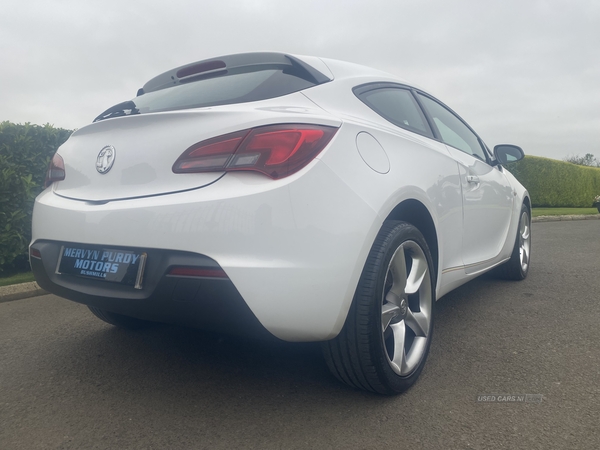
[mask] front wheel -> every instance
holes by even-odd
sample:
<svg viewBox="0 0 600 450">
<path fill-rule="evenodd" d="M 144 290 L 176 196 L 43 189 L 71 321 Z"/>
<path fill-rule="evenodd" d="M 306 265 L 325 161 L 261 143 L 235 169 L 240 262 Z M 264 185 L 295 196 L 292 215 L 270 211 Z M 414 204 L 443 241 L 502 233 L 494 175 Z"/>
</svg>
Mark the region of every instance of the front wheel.
<svg viewBox="0 0 600 450">
<path fill-rule="evenodd" d="M 531 247 L 531 222 L 529 209 L 526 205 L 522 205 L 519 222 L 518 230 L 510 260 L 498 267 L 498 273 L 502 278 L 519 281 L 526 278 L 530 267 Z"/>
<path fill-rule="evenodd" d="M 412 386 L 423 369 L 431 343 L 433 327 L 435 292 L 435 278 L 431 254 L 423 235 L 413 225 L 403 222 L 391 221 L 385 223 L 378 235 L 366 261 L 345 325 L 337 337 L 322 344 L 325 358 L 332 373 L 342 381 L 351 386 L 382 394 L 391 395 L 400 393 Z"/>
</svg>

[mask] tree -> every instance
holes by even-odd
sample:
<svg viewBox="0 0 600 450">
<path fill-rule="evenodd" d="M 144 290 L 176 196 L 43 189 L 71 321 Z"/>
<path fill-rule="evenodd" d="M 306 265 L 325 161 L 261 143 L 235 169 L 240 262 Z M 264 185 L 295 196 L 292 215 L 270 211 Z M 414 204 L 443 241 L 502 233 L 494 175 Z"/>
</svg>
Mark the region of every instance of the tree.
<svg viewBox="0 0 600 450">
<path fill-rule="evenodd" d="M 592 154 L 588 153 L 584 156 L 574 155 L 567 156 L 563 161 L 578 165 L 593 167 L 600 167 L 600 161 Z"/>
</svg>

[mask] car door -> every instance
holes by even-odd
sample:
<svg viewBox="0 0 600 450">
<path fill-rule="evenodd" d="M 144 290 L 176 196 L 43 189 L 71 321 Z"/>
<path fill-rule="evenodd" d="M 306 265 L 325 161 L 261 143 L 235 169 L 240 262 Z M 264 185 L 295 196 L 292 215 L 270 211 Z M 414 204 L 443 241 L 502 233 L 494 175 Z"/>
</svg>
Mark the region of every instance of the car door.
<svg viewBox="0 0 600 450">
<path fill-rule="evenodd" d="M 491 165 L 489 157 L 477 135 L 454 113 L 436 100 L 421 93 L 416 94 L 427 115 L 438 137 L 445 143 L 450 154 L 457 163 L 460 176 L 463 202 L 462 255 L 466 273 L 473 273 L 488 267 L 496 262 L 508 235 L 514 197 L 512 188 L 501 167 Z"/>
</svg>

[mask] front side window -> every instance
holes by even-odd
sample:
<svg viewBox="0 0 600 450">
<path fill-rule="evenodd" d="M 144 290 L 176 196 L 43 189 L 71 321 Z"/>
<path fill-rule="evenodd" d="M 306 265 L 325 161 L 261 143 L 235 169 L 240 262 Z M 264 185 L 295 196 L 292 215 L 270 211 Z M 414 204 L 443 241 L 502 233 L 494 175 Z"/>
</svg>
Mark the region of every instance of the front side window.
<svg viewBox="0 0 600 450">
<path fill-rule="evenodd" d="M 477 136 L 454 114 L 437 102 L 428 97 L 421 94 L 417 94 L 421 102 L 433 120 L 441 136 L 442 141 L 447 144 L 484 161 L 487 161 L 484 149 L 483 149 Z"/>
<path fill-rule="evenodd" d="M 406 89 L 391 87 L 385 87 L 371 90 L 358 94 L 358 98 L 378 114 L 395 125 L 408 130 L 430 137 L 432 137 L 432 134 L 424 116 L 410 91 Z"/>
</svg>

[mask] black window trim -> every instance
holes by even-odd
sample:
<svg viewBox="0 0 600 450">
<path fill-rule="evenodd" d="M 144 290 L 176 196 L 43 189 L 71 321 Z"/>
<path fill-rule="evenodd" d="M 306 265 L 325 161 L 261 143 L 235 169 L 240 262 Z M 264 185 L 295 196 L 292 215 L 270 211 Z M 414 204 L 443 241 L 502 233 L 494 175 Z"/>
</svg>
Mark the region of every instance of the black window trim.
<svg viewBox="0 0 600 450">
<path fill-rule="evenodd" d="M 440 133 L 431 116 L 420 100 L 418 94 L 425 96 L 436 102 L 453 114 L 456 117 L 475 135 L 486 157 L 486 161 L 482 161 L 493 167 L 493 156 L 486 144 L 465 120 L 446 104 L 435 97 L 419 89 L 412 86 L 400 83 L 388 82 L 371 82 L 359 85 L 353 88 L 353 92 L 359 100 L 381 117 L 395 126 L 400 128 L 437 141 L 445 145 L 449 145 L 454 148 L 457 148 L 443 141 Z M 408 128 L 397 123 L 384 115 L 361 97 L 361 95 L 367 92 L 385 88 L 394 88 L 408 90 L 412 94 L 414 99 L 419 107 L 420 114 L 425 118 L 425 122 L 429 127 L 430 134 L 425 134 L 413 128 Z M 456 150 L 462 151 L 460 148 Z"/>
<path fill-rule="evenodd" d="M 420 135 L 437 141 L 445 145 L 449 145 L 454 148 L 457 148 L 443 141 L 440 133 L 431 116 L 420 100 L 417 94 L 420 94 L 431 99 L 439 104 L 450 112 L 462 122 L 476 137 L 486 157 L 486 161 L 482 161 L 493 167 L 493 156 L 485 143 L 466 121 L 451 108 L 440 100 L 425 92 L 412 86 L 400 83 L 388 82 L 371 82 L 359 85 L 353 88 L 353 92 L 357 97 L 362 102 L 377 114 L 392 124 L 400 128 Z M 429 127 L 430 134 L 423 133 L 416 129 L 407 127 L 397 123 L 384 115 L 361 97 L 361 95 L 367 92 L 384 88 L 392 88 L 408 90 L 411 93 L 419 108 L 419 112 L 424 118 L 426 123 Z M 460 148 L 456 150 L 462 151 Z"/>
</svg>

